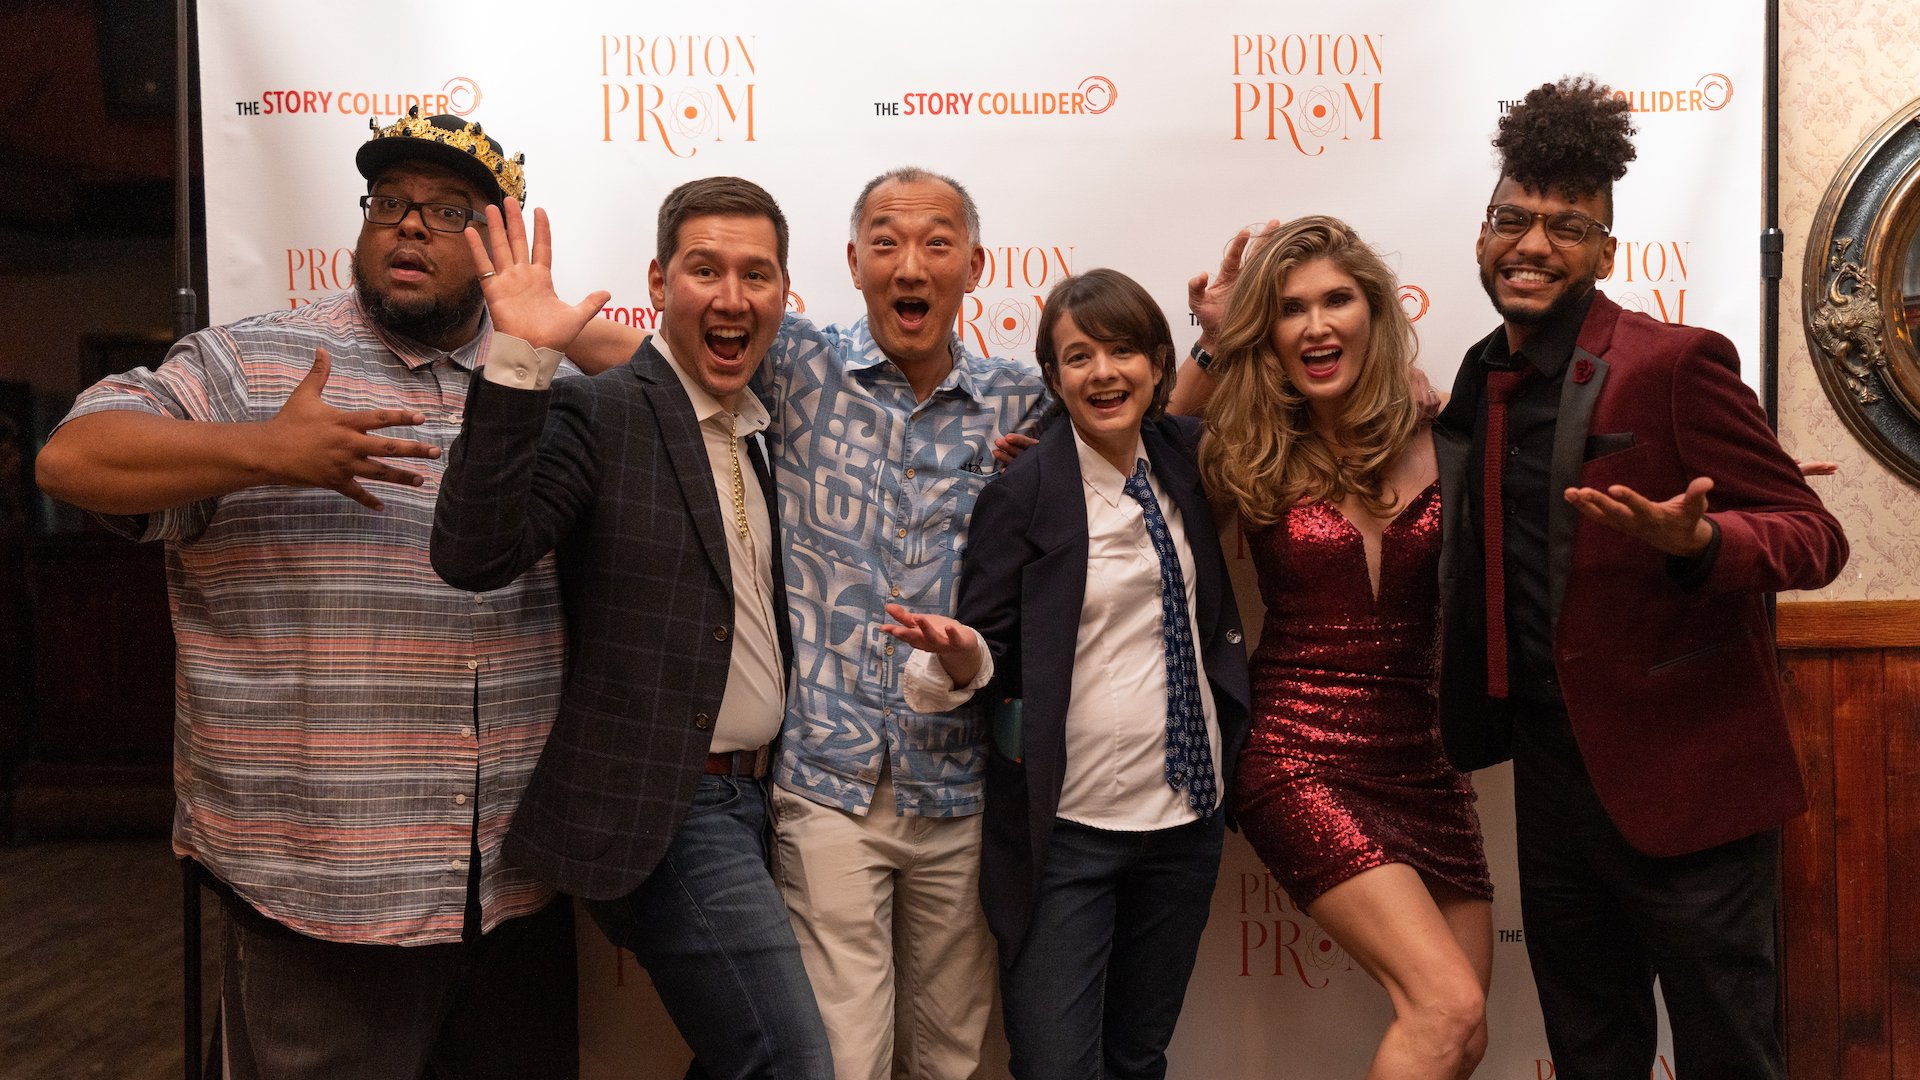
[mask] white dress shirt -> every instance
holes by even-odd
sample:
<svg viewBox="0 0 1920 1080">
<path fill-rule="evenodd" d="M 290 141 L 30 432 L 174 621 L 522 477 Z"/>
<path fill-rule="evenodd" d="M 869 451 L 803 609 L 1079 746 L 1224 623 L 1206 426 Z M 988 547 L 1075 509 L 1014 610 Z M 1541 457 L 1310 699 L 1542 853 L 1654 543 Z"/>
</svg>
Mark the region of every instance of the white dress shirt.
<svg viewBox="0 0 1920 1080">
<path fill-rule="evenodd" d="M 1185 791 L 1166 782 L 1166 669 L 1160 593 L 1160 565 L 1138 503 L 1124 491 L 1126 478 L 1075 433 L 1088 525 L 1088 564 L 1066 724 L 1066 771 L 1057 816 L 1085 825 L 1115 831 L 1149 831 L 1179 826 L 1197 819 Z M 1180 559 L 1190 625 L 1195 628 L 1199 686 L 1216 778 L 1220 768 L 1220 734 L 1198 630 L 1194 562 L 1179 509 L 1149 469 L 1148 479 Z M 992 678 L 992 658 L 976 632 L 976 650 L 982 662 L 980 674 L 966 687 L 956 687 L 933 655 L 916 652 L 903 673 L 905 694 L 912 709 L 941 712 L 966 701 Z M 1135 460 L 1147 460 L 1144 445 L 1136 445 Z"/>
</svg>

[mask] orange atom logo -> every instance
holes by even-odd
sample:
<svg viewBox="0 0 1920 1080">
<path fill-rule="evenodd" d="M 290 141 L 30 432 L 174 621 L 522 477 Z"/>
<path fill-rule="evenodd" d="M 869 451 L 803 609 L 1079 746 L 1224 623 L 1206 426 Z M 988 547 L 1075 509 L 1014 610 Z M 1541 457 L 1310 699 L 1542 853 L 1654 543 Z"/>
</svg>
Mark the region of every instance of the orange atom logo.
<svg viewBox="0 0 1920 1080">
<path fill-rule="evenodd" d="M 1325 970 L 1339 969 L 1348 966 L 1350 962 L 1346 952 L 1322 929 L 1315 924 L 1309 936 L 1307 959 L 1312 966 Z"/>
<path fill-rule="evenodd" d="M 1008 298 L 994 304 L 988 314 L 987 334 L 997 349 L 1012 349 L 1027 345 L 1030 336 L 1029 323 L 1030 311 L 1027 302 Z"/>
<path fill-rule="evenodd" d="M 1337 92 L 1324 86 L 1316 86 L 1301 95 L 1301 129 L 1316 137 L 1325 137 L 1335 130 L 1341 119 L 1341 102 Z"/>
<path fill-rule="evenodd" d="M 713 130 L 712 103 L 709 94 L 696 90 L 686 90 L 674 95 L 669 119 L 676 133 L 688 137 L 699 137 Z"/>
</svg>

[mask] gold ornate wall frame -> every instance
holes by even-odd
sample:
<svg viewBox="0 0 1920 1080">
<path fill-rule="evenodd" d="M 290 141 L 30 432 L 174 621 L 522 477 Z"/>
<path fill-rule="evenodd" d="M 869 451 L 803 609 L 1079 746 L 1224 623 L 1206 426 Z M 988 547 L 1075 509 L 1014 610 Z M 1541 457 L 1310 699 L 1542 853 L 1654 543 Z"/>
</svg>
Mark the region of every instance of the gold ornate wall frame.
<svg viewBox="0 0 1920 1080">
<path fill-rule="evenodd" d="M 1842 166 L 1823 199 L 1809 238 L 1803 277 L 1803 315 L 1812 360 L 1826 396 L 1850 431 L 1881 461 L 1911 483 L 1920 485 L 1920 316 L 1920 98 L 1905 105 L 1863 141 Z"/>
</svg>

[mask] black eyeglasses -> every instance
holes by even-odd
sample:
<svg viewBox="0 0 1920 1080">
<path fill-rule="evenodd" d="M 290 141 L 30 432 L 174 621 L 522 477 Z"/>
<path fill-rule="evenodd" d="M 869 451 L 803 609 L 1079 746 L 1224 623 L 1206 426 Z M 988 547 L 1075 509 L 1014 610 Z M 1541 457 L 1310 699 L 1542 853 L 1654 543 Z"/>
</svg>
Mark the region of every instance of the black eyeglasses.
<svg viewBox="0 0 1920 1080">
<path fill-rule="evenodd" d="M 1519 240 L 1531 230 L 1536 220 L 1544 220 L 1547 239 L 1554 247 L 1569 248 L 1581 245 L 1594 230 L 1603 236 L 1611 233 L 1608 226 L 1578 211 L 1566 211 L 1549 214 L 1532 212 L 1511 204 L 1496 204 L 1488 207 L 1485 225 L 1497 237 L 1507 240 Z"/>
<path fill-rule="evenodd" d="M 472 209 L 464 205 L 433 202 L 416 202 L 392 196 L 376 195 L 364 195 L 358 200 L 367 222 L 383 225 L 397 225 L 417 208 L 427 229 L 448 233 L 460 233 L 471 223 L 485 226 L 484 211 Z"/>
</svg>

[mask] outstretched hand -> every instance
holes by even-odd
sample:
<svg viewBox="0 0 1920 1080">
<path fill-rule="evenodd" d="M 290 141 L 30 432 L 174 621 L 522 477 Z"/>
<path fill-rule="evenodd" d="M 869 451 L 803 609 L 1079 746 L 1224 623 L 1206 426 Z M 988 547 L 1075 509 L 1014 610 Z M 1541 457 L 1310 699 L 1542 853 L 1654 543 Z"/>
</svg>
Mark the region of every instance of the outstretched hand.
<svg viewBox="0 0 1920 1080">
<path fill-rule="evenodd" d="M 980 672 L 975 646 L 976 634 L 973 629 L 949 617 L 938 615 L 917 615 L 899 604 L 885 604 L 885 612 L 895 622 L 881 625 L 880 629 L 918 650 L 932 654 L 939 660 L 956 686 L 966 686 Z"/>
<path fill-rule="evenodd" d="M 511 195 L 505 201 L 505 213 L 491 204 L 484 209 L 489 228 L 485 240 L 471 225 L 464 233 L 495 328 L 539 347 L 563 350 L 611 298 L 609 291 L 596 291 L 572 306 L 559 299 L 551 275 L 552 260 L 550 230 L 545 209 L 535 208 L 533 237 L 529 246 L 522 207 Z"/>
<path fill-rule="evenodd" d="M 1256 233 L 1254 226 L 1241 228 L 1228 243 L 1216 274 L 1210 279 L 1208 274 L 1202 273 L 1189 280 L 1188 287 L 1189 308 L 1198 320 L 1204 339 L 1215 339 L 1229 299 L 1242 268 L 1243 259 Z M 1270 219 L 1261 231 L 1271 230 L 1280 224 L 1279 219 Z"/>
<path fill-rule="evenodd" d="M 331 489 L 377 511 L 384 504 L 359 484 L 363 480 L 421 486 L 424 475 L 381 462 L 378 458 L 439 458 L 440 448 L 421 442 L 368 434 L 376 429 L 424 424 L 425 414 L 393 409 L 345 411 L 326 404 L 320 395 L 331 373 L 331 362 L 326 349 L 317 347 L 313 365 L 275 416 L 263 424 L 263 468 L 275 483 Z"/>
<path fill-rule="evenodd" d="M 1652 502 L 1624 485 L 1610 486 L 1605 493 L 1593 488 L 1568 488 L 1564 496 L 1580 514 L 1626 535 L 1634 537 L 1669 555 L 1691 557 L 1701 554 L 1711 541 L 1713 529 L 1705 519 L 1708 493 L 1714 486 L 1710 477 L 1697 477 L 1679 494 L 1662 502 Z"/>
</svg>

